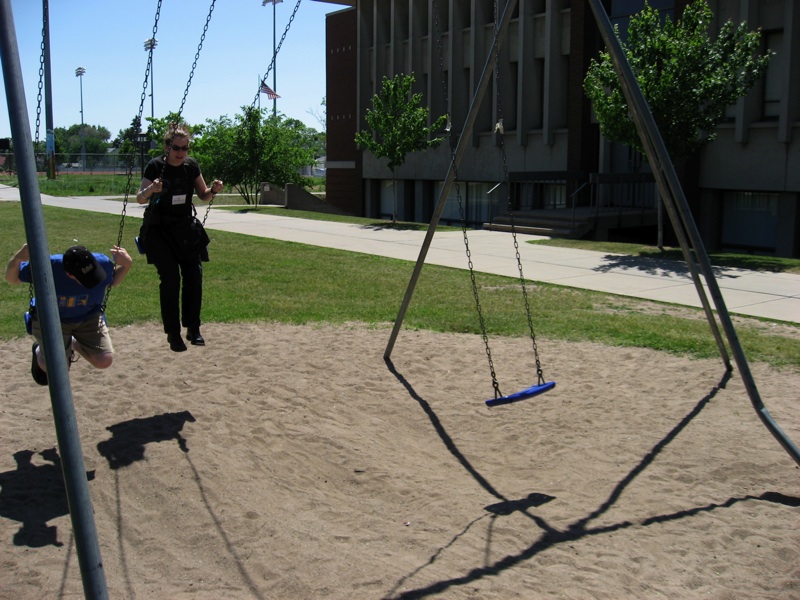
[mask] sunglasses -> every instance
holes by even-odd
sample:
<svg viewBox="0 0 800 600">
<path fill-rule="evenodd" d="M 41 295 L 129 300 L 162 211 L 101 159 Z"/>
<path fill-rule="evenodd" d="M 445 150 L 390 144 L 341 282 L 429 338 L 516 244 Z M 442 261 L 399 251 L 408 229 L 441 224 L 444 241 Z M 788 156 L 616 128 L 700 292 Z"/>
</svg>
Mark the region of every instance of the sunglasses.
<svg viewBox="0 0 800 600">
<path fill-rule="evenodd" d="M 171 149 L 174 151 L 181 151 L 185 152 L 189 150 L 189 145 L 179 146 L 175 144 L 171 144 Z"/>
</svg>

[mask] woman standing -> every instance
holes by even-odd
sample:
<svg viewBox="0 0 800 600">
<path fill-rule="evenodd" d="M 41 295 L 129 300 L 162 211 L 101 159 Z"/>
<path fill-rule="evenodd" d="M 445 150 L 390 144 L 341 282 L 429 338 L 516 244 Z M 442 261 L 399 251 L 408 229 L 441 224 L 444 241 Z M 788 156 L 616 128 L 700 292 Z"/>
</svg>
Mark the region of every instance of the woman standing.
<svg viewBox="0 0 800 600">
<path fill-rule="evenodd" d="M 149 264 L 155 264 L 160 280 L 160 305 L 163 325 L 171 351 L 180 352 L 187 350 L 181 334 L 181 321 L 187 329 L 187 339 L 193 345 L 204 346 L 205 341 L 200 332 L 200 315 L 202 303 L 202 261 L 208 261 L 207 245 L 208 239 L 196 219 L 192 196 L 195 191 L 200 201 L 209 202 L 223 189 L 223 182 L 215 179 L 209 188 L 206 184 L 197 161 L 188 156 L 191 135 L 185 124 L 171 124 L 164 136 L 164 154 L 148 162 L 137 197 L 138 204 L 148 203 L 140 233 L 140 239 Z"/>
</svg>

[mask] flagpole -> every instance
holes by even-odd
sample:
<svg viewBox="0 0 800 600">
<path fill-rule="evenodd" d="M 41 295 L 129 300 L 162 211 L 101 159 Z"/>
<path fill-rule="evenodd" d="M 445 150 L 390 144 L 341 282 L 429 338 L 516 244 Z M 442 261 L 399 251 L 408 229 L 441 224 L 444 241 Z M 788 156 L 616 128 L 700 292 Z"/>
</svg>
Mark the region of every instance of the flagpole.
<svg viewBox="0 0 800 600">
<path fill-rule="evenodd" d="M 273 57 L 272 61 L 273 69 L 273 91 L 277 90 L 276 79 L 276 8 L 277 0 L 272 0 L 273 8 Z M 273 116 L 276 116 L 277 112 L 277 96 L 273 100 Z"/>
</svg>

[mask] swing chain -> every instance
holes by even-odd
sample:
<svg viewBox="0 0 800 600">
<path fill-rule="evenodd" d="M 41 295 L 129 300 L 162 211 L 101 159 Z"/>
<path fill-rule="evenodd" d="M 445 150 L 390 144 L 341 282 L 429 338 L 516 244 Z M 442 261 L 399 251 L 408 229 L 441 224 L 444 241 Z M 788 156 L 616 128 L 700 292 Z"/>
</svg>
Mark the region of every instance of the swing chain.
<svg viewBox="0 0 800 600">
<path fill-rule="evenodd" d="M 123 240 L 124 228 L 130 189 L 133 176 L 134 159 L 130 157 L 127 167 L 127 181 L 125 187 L 117 240 L 117 246 L 121 248 Z M 136 138 L 141 132 L 141 122 L 147 94 L 147 88 L 152 69 L 152 61 L 153 49 L 152 45 L 149 50 L 140 100 L 138 112 L 136 120 Z M 151 39 L 155 39 L 157 33 L 162 0 L 158 0 L 152 32 Z M 108 286 L 106 289 L 101 311 L 104 315 L 108 303 L 112 287 Z M 114 260 L 114 271 L 116 271 L 117 266 Z"/>
<path fill-rule="evenodd" d="M 472 261 L 467 232 L 466 217 L 460 190 L 460 186 L 457 178 L 455 165 L 453 163 L 454 175 L 454 179 L 460 219 L 462 224 L 462 233 L 464 241 L 473 294 L 476 306 L 482 337 L 491 375 L 493 388 L 495 393 L 495 399 L 502 396 L 499 385 L 494 366 L 485 323 L 482 307 L 480 301 L 474 266 Z"/>
<path fill-rule="evenodd" d="M 458 206 L 459 214 L 462 226 L 462 233 L 470 276 L 473 295 L 475 302 L 482 337 L 490 371 L 495 398 L 502 397 L 493 361 L 477 283 L 467 231 L 467 222 L 455 160 L 455 153 L 456 143 L 452 131 L 449 113 L 447 122 L 450 126 L 447 130 L 451 153 L 451 162 Z M 434 18 L 435 35 L 437 43 L 441 81 L 445 107 L 449 109 L 447 86 L 444 76 L 443 50 L 440 31 L 439 12 L 436 0 L 432 0 L 432 7 Z"/>
<path fill-rule="evenodd" d="M 39 139 L 41 120 L 41 110 L 43 90 L 45 58 L 45 38 L 48 25 L 48 1 L 45 0 L 44 7 L 42 35 L 39 72 L 36 119 L 34 150 L 35 152 L 39 150 Z"/>
<path fill-rule="evenodd" d="M 268 75 L 274 67 L 277 55 L 279 52 L 298 11 L 302 0 L 298 0 L 289 19 L 279 42 L 275 49 L 272 59 L 259 85 L 259 89 L 257 92 L 251 105 L 252 107 L 256 106 L 259 97 L 261 93 L 261 84 L 266 83 Z"/>
<path fill-rule="evenodd" d="M 48 25 L 47 16 L 49 12 L 48 4 L 48 0 L 44 0 L 43 11 L 43 17 L 42 40 L 40 46 L 40 60 L 36 115 L 34 141 L 34 160 L 37 162 L 36 153 L 40 151 L 39 145 L 40 141 L 41 111 L 43 91 L 45 52 L 45 38 Z M 28 286 L 29 294 L 29 311 L 33 311 L 34 293 L 34 287 L 32 279 Z"/>
<path fill-rule="evenodd" d="M 212 197 L 209 201 L 202 221 L 202 225 L 205 226 L 207 218 L 208 218 L 214 199 L 214 195 L 212 193 Z"/>
<path fill-rule="evenodd" d="M 538 381 L 539 385 L 545 382 L 538 351 L 529 298 L 523 268 L 515 224 L 514 211 L 507 158 L 504 142 L 504 133 L 501 100 L 501 86 L 499 60 L 495 60 L 495 83 L 497 106 L 497 123 L 495 132 L 502 159 L 503 177 L 506 186 L 507 202 L 507 208 L 510 222 L 510 226 L 519 276 L 529 332 L 532 344 Z M 497 5 L 495 2 L 495 37 L 498 33 Z"/>
<path fill-rule="evenodd" d="M 210 5 L 209 10 L 195 55 L 181 103 L 178 113 L 179 117 L 182 114 L 187 98 L 200 55 L 214 9 L 216 0 L 212 0 Z M 202 223 L 205 225 L 206 220 L 208 217 L 213 201 L 213 197 L 207 206 Z"/>
<path fill-rule="evenodd" d="M 180 115 L 182 114 L 186 101 L 199 58 L 215 6 L 216 0 L 212 0 L 210 5 L 209 10 L 200 39 L 197 50 L 194 57 L 194 61 L 192 65 L 190 73 L 178 113 Z"/>
</svg>

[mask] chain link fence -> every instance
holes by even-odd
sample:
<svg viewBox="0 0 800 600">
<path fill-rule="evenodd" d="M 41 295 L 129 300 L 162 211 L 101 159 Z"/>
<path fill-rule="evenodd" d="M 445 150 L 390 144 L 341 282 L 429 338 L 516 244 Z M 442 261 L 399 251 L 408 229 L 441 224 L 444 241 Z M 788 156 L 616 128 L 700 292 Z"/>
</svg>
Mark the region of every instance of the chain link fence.
<svg viewBox="0 0 800 600">
<path fill-rule="evenodd" d="M 131 171 L 131 189 L 136 190 L 140 184 L 143 168 L 150 156 L 134 154 L 122 154 L 116 153 L 93 154 L 89 153 L 82 156 L 73 154 L 55 154 L 56 179 L 45 178 L 48 171 L 46 153 L 35 153 L 37 171 L 40 176 L 40 188 L 43 193 L 54 192 L 79 194 L 84 193 L 115 195 L 124 195 L 129 173 Z M 16 177 L 17 167 L 14 152 L 0 152 L 0 173 L 10 178 Z"/>
</svg>

